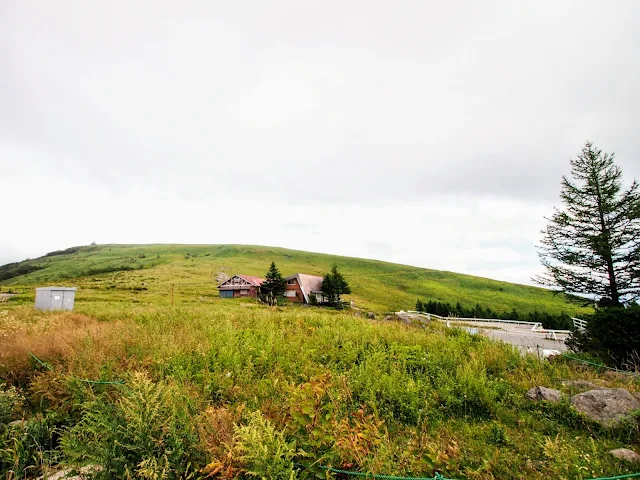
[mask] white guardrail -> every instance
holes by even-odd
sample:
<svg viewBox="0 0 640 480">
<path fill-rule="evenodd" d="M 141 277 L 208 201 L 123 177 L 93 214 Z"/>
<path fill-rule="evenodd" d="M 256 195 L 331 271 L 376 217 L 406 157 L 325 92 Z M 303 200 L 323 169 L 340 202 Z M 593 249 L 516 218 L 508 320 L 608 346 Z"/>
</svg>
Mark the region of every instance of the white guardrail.
<svg viewBox="0 0 640 480">
<path fill-rule="evenodd" d="M 575 329 L 578 330 L 584 331 L 587 325 L 587 321 L 586 320 L 578 319 L 580 318 L 571 317 Z"/>
<path fill-rule="evenodd" d="M 559 335 L 566 336 L 572 332 L 569 330 L 561 330 L 547 329 L 543 328 L 542 324 L 537 322 L 530 322 L 514 320 L 492 319 L 475 318 L 455 317 L 444 317 L 434 314 L 415 311 L 407 311 L 407 313 L 416 314 L 424 316 L 429 320 L 433 317 L 440 321 L 446 321 L 449 327 L 451 321 L 458 322 L 476 322 L 499 323 L 530 325 L 532 326 L 531 330 L 533 333 L 550 334 L 554 340 L 558 340 L 557 336 Z M 587 321 L 571 317 L 575 328 L 583 330 L 586 325 Z"/>
<path fill-rule="evenodd" d="M 434 317 L 441 320 L 466 321 L 486 322 L 497 323 L 509 323 L 513 324 L 534 325 L 538 324 L 534 322 L 530 322 L 514 320 L 490 319 L 475 318 L 457 317 L 444 317 L 434 314 L 427 313 L 415 311 L 407 311 L 407 313 L 416 314 L 427 316 L 427 318 Z"/>
</svg>

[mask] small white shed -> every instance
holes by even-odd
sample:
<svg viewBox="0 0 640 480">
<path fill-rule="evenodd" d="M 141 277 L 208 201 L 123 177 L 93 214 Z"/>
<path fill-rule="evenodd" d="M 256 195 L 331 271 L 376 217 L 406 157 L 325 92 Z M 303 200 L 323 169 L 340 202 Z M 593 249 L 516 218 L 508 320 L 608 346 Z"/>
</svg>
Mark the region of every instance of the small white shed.
<svg viewBox="0 0 640 480">
<path fill-rule="evenodd" d="M 76 288 L 60 287 L 42 287 L 40 288 L 36 288 L 35 308 L 39 310 L 73 310 Z"/>
</svg>

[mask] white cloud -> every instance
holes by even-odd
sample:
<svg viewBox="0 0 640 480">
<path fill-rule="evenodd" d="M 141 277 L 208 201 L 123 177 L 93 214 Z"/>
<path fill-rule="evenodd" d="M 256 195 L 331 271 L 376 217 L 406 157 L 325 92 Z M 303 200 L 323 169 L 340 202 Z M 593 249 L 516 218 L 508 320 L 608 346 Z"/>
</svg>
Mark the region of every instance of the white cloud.
<svg viewBox="0 0 640 480">
<path fill-rule="evenodd" d="M 316 5 L 291 1 L 214 3 L 208 2 L 112 2 L 99 4 L 76 1 L 47 2 L 4 1 L 0 18 L 0 205 L 20 210 L 0 239 L 0 263 L 92 241 L 115 242 L 257 243 L 367 257 L 526 282 L 538 267 L 535 246 L 544 217 L 558 201 L 559 180 L 586 139 L 616 155 L 628 179 L 639 174 L 640 142 L 634 130 L 640 110 L 640 69 L 636 52 L 640 7 L 631 0 L 605 5 L 599 2 L 566 3 L 460 2 L 325 2 Z M 59 223 L 50 210 L 74 211 L 72 220 Z M 241 205 L 232 214 L 229 204 Z"/>
</svg>

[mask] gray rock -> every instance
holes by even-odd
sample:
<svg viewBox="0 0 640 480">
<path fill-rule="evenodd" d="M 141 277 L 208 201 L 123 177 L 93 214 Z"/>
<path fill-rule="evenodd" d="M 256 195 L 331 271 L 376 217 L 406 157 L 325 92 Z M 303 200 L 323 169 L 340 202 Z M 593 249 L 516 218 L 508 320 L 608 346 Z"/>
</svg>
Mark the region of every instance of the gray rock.
<svg viewBox="0 0 640 480">
<path fill-rule="evenodd" d="M 70 480 L 82 480 L 81 476 L 74 475 L 69 477 L 68 475 L 71 473 L 71 470 L 60 470 L 62 471 L 51 472 L 50 474 L 39 477 L 38 476 L 38 480 L 63 480 L 61 479 Z"/>
<path fill-rule="evenodd" d="M 527 398 L 537 401 L 559 402 L 563 395 L 560 391 L 553 389 L 548 388 L 541 386 L 537 386 L 528 390 L 526 394 Z"/>
<path fill-rule="evenodd" d="M 637 392 L 633 394 L 635 398 L 636 398 L 639 403 L 640 401 L 640 392 Z"/>
<path fill-rule="evenodd" d="M 411 313 L 407 312 L 401 310 L 401 311 L 397 312 L 393 315 L 397 321 L 401 321 L 408 324 L 419 323 L 428 324 L 430 321 L 426 316 L 415 313 Z M 386 319 L 393 316 L 388 316 Z"/>
<path fill-rule="evenodd" d="M 584 380 L 566 380 L 562 382 L 564 386 L 571 388 L 580 389 L 600 389 L 604 388 L 597 385 L 591 382 Z"/>
<path fill-rule="evenodd" d="M 103 467 L 96 465 L 88 465 L 80 468 L 74 467 L 50 473 L 40 477 L 36 480 L 85 480 L 97 472 L 102 471 Z"/>
<path fill-rule="evenodd" d="M 640 409 L 640 403 L 627 390 L 620 388 L 613 389 L 604 389 L 592 390 L 575 395 L 571 398 L 571 402 L 576 409 L 584 414 L 589 418 L 605 426 L 610 426 L 618 422 L 626 417 L 635 410 Z"/>
<path fill-rule="evenodd" d="M 640 463 L 640 455 L 637 453 L 631 450 L 623 448 L 618 448 L 620 449 L 615 449 L 607 452 L 617 458 L 633 463 Z"/>
<path fill-rule="evenodd" d="M 8 427 L 15 427 L 26 428 L 27 422 L 26 420 L 17 420 L 7 423 Z"/>
<path fill-rule="evenodd" d="M 370 319 L 375 319 L 375 314 L 372 312 L 368 312 L 367 314 L 367 318 Z"/>
</svg>

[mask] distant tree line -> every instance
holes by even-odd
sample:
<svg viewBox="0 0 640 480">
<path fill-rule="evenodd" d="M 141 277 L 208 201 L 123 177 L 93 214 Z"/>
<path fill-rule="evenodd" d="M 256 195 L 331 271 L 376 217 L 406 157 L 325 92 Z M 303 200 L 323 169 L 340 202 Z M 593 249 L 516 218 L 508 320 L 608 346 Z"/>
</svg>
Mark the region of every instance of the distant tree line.
<svg viewBox="0 0 640 480">
<path fill-rule="evenodd" d="M 14 263 L 10 263 L 2 266 L 0 266 L 0 281 L 7 280 L 16 277 L 24 275 L 46 268 L 45 266 L 30 264 L 22 262 L 18 262 Z"/>
<path fill-rule="evenodd" d="M 459 302 L 454 305 L 444 302 L 430 300 L 424 302 L 417 299 L 416 306 L 416 310 L 421 312 L 434 314 L 445 317 L 448 316 L 454 316 L 468 318 L 478 318 L 508 320 L 517 320 L 531 322 L 541 323 L 544 328 L 564 330 L 573 328 L 573 324 L 570 316 L 564 313 L 557 315 L 553 315 L 546 312 L 540 312 L 536 311 L 528 313 L 519 312 L 515 309 L 505 312 L 498 312 L 489 307 L 484 308 L 478 304 L 471 308 L 464 307 Z"/>
<path fill-rule="evenodd" d="M 44 257 L 48 257 L 64 255 L 68 255 L 72 254 L 77 253 L 84 249 L 86 247 L 79 246 L 75 246 L 77 247 L 72 247 L 62 250 L 61 250 L 50 252 L 44 255 Z"/>
</svg>

